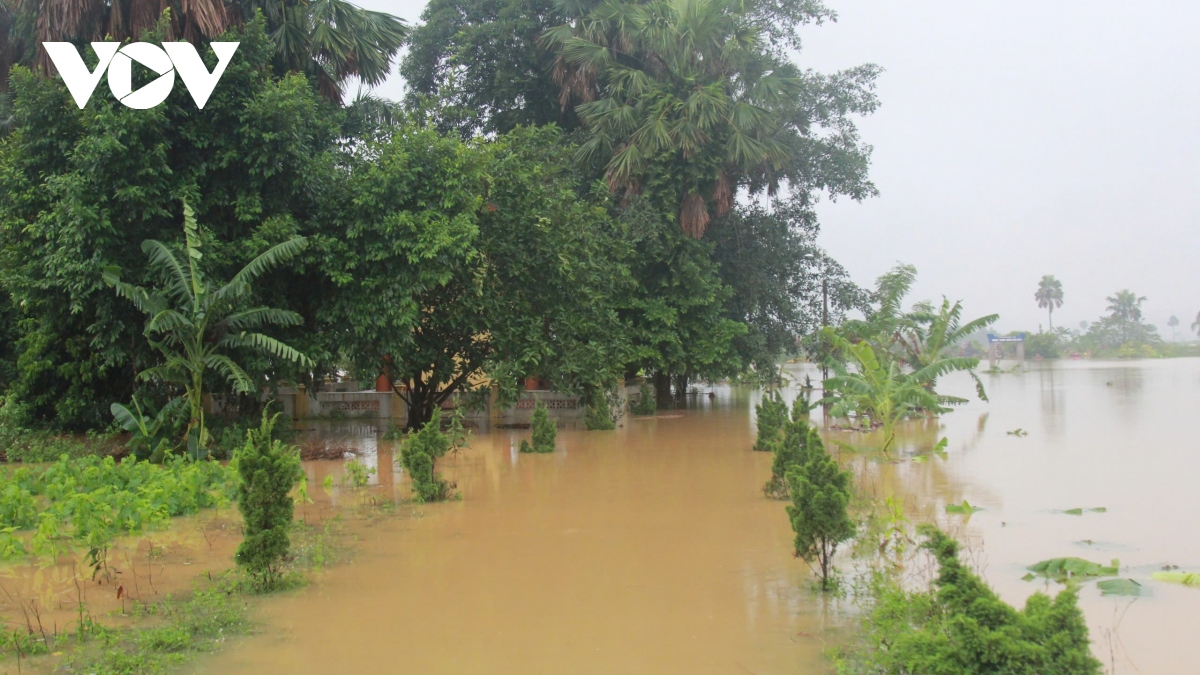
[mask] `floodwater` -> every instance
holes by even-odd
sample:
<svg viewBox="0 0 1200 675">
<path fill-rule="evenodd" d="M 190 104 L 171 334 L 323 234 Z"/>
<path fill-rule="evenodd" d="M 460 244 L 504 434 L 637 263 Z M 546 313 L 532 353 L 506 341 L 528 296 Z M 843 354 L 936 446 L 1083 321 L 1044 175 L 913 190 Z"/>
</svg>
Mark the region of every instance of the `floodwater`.
<svg viewBox="0 0 1200 675">
<path fill-rule="evenodd" d="M 763 499 L 759 488 L 769 475 L 769 455 L 752 452 L 754 393 L 716 387 L 716 398 L 695 397 L 690 410 L 668 411 L 653 419 L 626 419 L 616 432 L 559 431 L 559 451 L 549 457 L 514 453 L 518 431 L 479 433 L 470 449 L 439 464 L 463 494 L 463 501 L 419 507 L 360 530 L 354 564 L 333 570 L 297 595 L 269 600 L 260 609 L 263 632 L 203 664 L 204 673 L 294 672 L 553 673 L 828 673 L 823 651 L 850 622 L 851 607 L 812 594 L 809 570 L 791 555 L 791 533 L 781 503 Z M 1054 584 L 1021 581 L 1027 565 L 1051 557 L 1078 556 L 1101 563 L 1119 557 L 1122 577 L 1141 581 L 1150 594 L 1137 599 L 1102 596 L 1093 582 L 1080 593 L 1096 653 L 1113 673 L 1200 673 L 1200 649 L 1193 641 L 1200 590 L 1150 580 L 1151 573 L 1168 564 L 1200 572 L 1200 538 L 1194 537 L 1200 460 L 1192 419 L 1200 391 L 1200 358 L 1155 361 L 1029 363 L 1025 372 L 984 376 L 991 402 L 974 401 L 939 420 L 906 425 L 897 461 L 841 452 L 869 494 L 900 500 L 913 522 L 934 521 L 963 539 L 971 560 L 1007 601 L 1020 605 L 1035 590 L 1058 591 Z M 387 443 L 363 440 L 381 470 L 376 491 L 397 492 Z M 945 514 L 944 505 L 965 500 L 984 509 L 967 518 Z M 947 393 L 972 393 L 969 379 L 952 377 L 941 383 Z M 946 437 L 946 455 L 911 460 Z M 850 432 L 827 435 L 857 445 L 870 441 Z M 1076 507 L 1105 507 L 1105 513 L 1063 514 Z M 313 465 L 310 480 L 314 485 L 330 467 Z"/>
<path fill-rule="evenodd" d="M 378 470 L 365 490 L 333 489 L 331 499 L 321 487 L 327 474 L 340 480 L 341 462 L 306 462 L 310 490 L 318 502 L 298 510 L 298 518 L 319 519 L 344 511 L 352 560 L 317 574 L 305 589 L 256 602 L 258 632 L 193 665 L 192 671 L 210 673 L 420 672 L 425 673 L 829 673 L 823 650 L 845 636 L 855 613 L 851 603 L 814 595 L 807 566 L 791 556 L 791 532 L 781 503 L 761 496 L 772 458 L 752 451 L 754 392 L 717 386 L 714 399 L 692 396 L 688 410 L 663 411 L 656 418 L 626 418 L 616 432 L 559 431 L 559 450 L 552 455 L 518 455 L 514 445 L 528 430 L 479 431 L 470 448 L 439 461 L 439 471 L 456 483 L 463 500 L 431 505 L 404 504 L 385 517 L 354 518 L 354 505 L 408 497 L 407 482 L 392 465 L 391 448 L 374 427 L 337 426 L 320 433 L 363 452 L 362 461 Z M 1093 582 L 1083 585 L 1080 596 L 1096 653 L 1111 673 L 1200 673 L 1200 647 L 1193 642 L 1200 590 L 1150 580 L 1165 564 L 1200 572 L 1200 538 L 1195 537 L 1200 459 L 1192 419 L 1200 393 L 1200 358 L 1126 362 L 1030 362 L 1024 372 L 984 376 L 991 402 L 974 401 L 939 419 L 904 426 L 895 458 L 841 450 L 840 457 L 869 495 L 901 501 L 912 522 L 935 522 L 962 539 L 970 560 L 1006 600 L 1019 606 L 1031 593 L 1057 585 L 1022 581 L 1026 566 L 1044 559 L 1073 555 L 1102 563 L 1119 557 L 1122 577 L 1141 582 L 1149 594 L 1136 599 L 1102 596 Z M 872 439 L 853 432 L 827 431 L 828 444 L 868 445 Z M 969 378 L 950 377 L 939 388 L 964 397 L 974 390 Z M 945 513 L 945 505 L 965 501 L 983 509 L 966 518 Z M 948 439 L 944 456 L 927 454 L 940 438 Z M 1093 507 L 1107 510 L 1068 516 L 1063 510 Z M 846 555 L 838 563 L 850 574 L 857 564 Z"/>
<path fill-rule="evenodd" d="M 760 488 L 770 470 L 770 456 L 747 450 L 751 431 L 748 394 L 736 399 L 726 390 L 726 398 L 702 409 L 670 412 L 659 418 L 626 420 L 617 432 L 559 431 L 559 451 L 552 455 L 518 455 L 514 449 L 521 430 L 479 434 L 467 451 L 439 460 L 439 471 L 456 482 L 463 501 L 402 509 L 398 517 L 374 520 L 368 528 L 352 528 L 359 539 L 352 564 L 336 567 L 297 595 L 265 601 L 259 616 L 265 631 L 203 664 L 203 673 L 289 672 L 552 673 L 796 673 L 796 664 L 821 662 L 825 609 L 806 588 L 807 568 L 791 556 L 791 532 L 780 503 L 764 500 Z M 366 447 L 378 447 L 377 467 L 390 467 L 389 445 L 366 438 Z M 310 466 L 310 485 L 320 485 L 329 465 Z M 387 493 L 394 473 L 384 470 L 378 490 Z"/>
</svg>

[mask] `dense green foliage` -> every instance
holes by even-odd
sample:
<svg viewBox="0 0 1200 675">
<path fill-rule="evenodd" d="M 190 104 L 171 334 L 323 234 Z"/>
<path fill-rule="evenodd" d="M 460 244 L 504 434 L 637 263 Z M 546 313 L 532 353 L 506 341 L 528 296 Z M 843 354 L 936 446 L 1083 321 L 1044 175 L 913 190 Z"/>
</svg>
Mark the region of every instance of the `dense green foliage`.
<svg viewBox="0 0 1200 675">
<path fill-rule="evenodd" d="M 200 115 L 185 88 L 178 86 L 164 104 L 150 110 L 131 110 L 113 99 L 105 86 L 98 87 L 86 109 L 77 109 L 59 78 L 44 78 L 20 67 L 12 71 L 12 124 L 0 141 L 0 287 L 13 303 L 15 378 L 10 388 L 28 408 L 33 423 L 79 429 L 107 426 L 111 402 L 126 402 L 141 387 L 140 399 L 161 404 L 175 392 L 158 392 L 135 376 L 160 362 L 161 355 L 142 338 L 144 323 L 138 310 L 107 287 L 101 277 L 106 266 L 121 267 L 123 281 L 144 286 L 156 279 L 140 246 L 145 240 L 176 240 L 185 197 L 203 226 L 206 273 L 225 280 L 274 245 L 304 233 L 313 205 L 314 186 L 328 181 L 342 113 L 320 101 L 302 76 L 275 77 L 269 67 L 275 52 L 261 22 L 253 22 L 224 36 L 242 43 Z M 309 327 L 317 281 L 303 271 L 280 270 L 257 284 L 253 303 L 300 312 Z M 242 364 L 257 385 L 298 374 L 280 364 L 256 359 Z M 325 364 L 329 353 L 318 344 L 322 336 L 291 329 L 278 336 Z"/>
<path fill-rule="evenodd" d="M 602 165 L 609 189 L 633 195 L 644 191 L 660 201 L 683 231 L 696 238 L 703 236 L 712 215 L 728 214 L 739 189 L 774 192 L 784 182 L 804 193 L 814 189 L 861 198 L 875 191 L 864 175 L 869 149 L 860 145 L 847 113 L 870 113 L 877 104 L 872 91 L 877 68 L 865 67 L 827 78 L 800 70 L 777 39 L 784 34 L 791 47 L 798 47 L 793 31 L 800 24 L 822 18 L 824 9 L 815 3 L 682 0 L 612 1 L 601 3 L 562 3 L 569 21 L 546 32 L 545 42 L 561 50 L 554 74 L 562 89 L 561 102 L 579 101 L 575 109 L 585 125 L 588 139 L 578 154 L 582 160 Z M 819 135 L 818 130 L 837 126 L 839 134 Z"/>
<path fill-rule="evenodd" d="M 977 674 L 1033 675 L 1047 673 L 1100 674 L 1102 665 L 1091 655 L 1085 620 L 1077 605 L 1077 589 L 1070 585 L 1053 599 L 1039 592 L 1030 597 L 1020 612 L 1002 601 L 978 576 L 965 567 L 958 558 L 958 543 L 930 525 L 923 527 L 926 540 L 922 546 L 934 555 L 940 569 L 930 589 L 909 592 L 891 580 L 877 579 L 872 609 L 866 619 L 865 649 L 840 663 L 839 673 L 860 673 L 942 675 Z"/>
<path fill-rule="evenodd" d="M 835 459 L 828 454 L 814 431 L 805 435 L 805 452 L 807 456 L 802 463 L 793 464 L 786 469 L 785 477 L 793 503 L 786 508 L 795 535 L 795 555 L 806 561 L 818 576 L 822 590 L 830 590 L 835 585 L 833 561 L 839 544 L 854 537 L 857 527 L 848 510 L 851 496 L 850 473 L 841 469 Z M 799 427 L 793 435 L 799 437 Z M 795 458 L 801 458 L 798 450 Z"/>
<path fill-rule="evenodd" d="M 303 475 L 298 450 L 272 437 L 277 416 L 270 416 L 264 411 L 260 428 L 248 431 L 245 443 L 235 456 L 234 462 L 241 480 L 238 489 L 238 506 L 244 520 L 244 538 L 237 551 L 235 559 L 239 566 L 243 567 L 258 588 L 268 591 L 279 582 L 291 546 L 289 534 L 293 524 L 294 502 L 290 493 Z"/>
<path fill-rule="evenodd" d="M 557 425 L 549 416 L 545 406 L 540 400 L 536 405 L 531 417 L 532 441 L 531 451 L 537 453 L 553 453 L 556 447 L 557 431 Z"/>
<path fill-rule="evenodd" d="M 403 468 L 409 473 L 414 497 L 419 502 L 430 502 L 441 501 L 449 497 L 451 487 L 435 470 L 435 462 L 453 447 L 453 440 L 441 430 L 441 413 L 439 408 L 434 411 L 429 423 L 416 432 L 410 434 L 402 443 L 400 461 Z"/>
<path fill-rule="evenodd" d="M 568 131 L 578 124 L 572 107 L 560 104 L 560 88 L 553 80 L 554 50 L 540 40 L 543 33 L 563 19 L 554 0 L 431 0 L 422 12 L 422 24 L 414 29 L 400 70 L 409 87 L 409 106 L 420 106 L 425 99 L 436 98 L 448 104 L 436 120 L 442 130 L 454 129 L 465 136 L 481 132 L 505 133 L 520 125 L 540 126 L 553 123 Z"/>
</svg>

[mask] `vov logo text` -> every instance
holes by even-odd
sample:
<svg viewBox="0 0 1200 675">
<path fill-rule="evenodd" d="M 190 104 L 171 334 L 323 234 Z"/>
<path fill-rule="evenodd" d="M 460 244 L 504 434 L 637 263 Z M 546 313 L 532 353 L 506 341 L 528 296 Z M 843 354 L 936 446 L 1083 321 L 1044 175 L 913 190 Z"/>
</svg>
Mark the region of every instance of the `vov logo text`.
<svg viewBox="0 0 1200 675">
<path fill-rule="evenodd" d="M 236 42 L 211 42 L 211 47 L 219 62 L 210 73 L 193 45 L 186 42 L 165 42 L 160 46 L 144 42 L 129 43 L 123 46 L 118 42 L 91 42 L 99 61 L 94 71 L 89 71 L 75 46 L 67 42 L 42 42 L 43 46 L 50 57 L 79 108 L 84 108 L 103 75 L 107 70 L 109 91 L 125 106 L 136 109 L 149 109 L 162 103 L 172 91 L 177 72 L 198 108 L 202 110 L 240 43 Z M 132 91 L 132 64 L 135 60 L 160 76 L 136 91 Z"/>
</svg>

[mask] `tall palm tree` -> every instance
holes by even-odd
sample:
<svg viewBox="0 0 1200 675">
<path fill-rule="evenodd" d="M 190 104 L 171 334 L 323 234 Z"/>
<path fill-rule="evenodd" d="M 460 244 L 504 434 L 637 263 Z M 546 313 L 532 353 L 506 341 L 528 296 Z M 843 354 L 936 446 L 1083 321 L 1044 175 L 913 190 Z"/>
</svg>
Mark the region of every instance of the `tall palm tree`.
<svg viewBox="0 0 1200 675">
<path fill-rule="evenodd" d="M 1167 322 L 1167 326 L 1171 329 L 1172 333 L 1172 341 L 1176 340 L 1177 336 L 1177 328 L 1180 324 L 1180 321 L 1177 316 L 1171 315 Z"/>
<path fill-rule="evenodd" d="M 1128 341 L 1130 325 L 1139 323 L 1142 318 L 1141 304 L 1147 299 L 1143 296 L 1140 297 L 1126 288 L 1106 298 L 1109 304 L 1107 308 L 1111 317 L 1121 326 L 1122 342 Z"/>
<path fill-rule="evenodd" d="M 1052 316 L 1054 309 L 1062 307 L 1063 302 L 1063 291 L 1061 282 L 1051 275 L 1044 275 L 1040 281 L 1035 296 L 1039 308 L 1047 308 L 1049 313 L 1049 328 L 1052 333 L 1053 327 Z"/>
<path fill-rule="evenodd" d="M 1200 312 L 1198 312 L 1195 321 L 1191 324 L 1191 328 L 1200 336 Z"/>
<path fill-rule="evenodd" d="M 320 92 L 329 100 L 341 102 L 346 82 L 354 78 L 371 87 L 383 82 L 391 72 L 394 61 L 409 34 L 409 28 L 402 19 L 387 13 L 363 9 L 344 0 L 235 0 L 234 6 L 242 20 L 249 20 L 260 10 L 266 19 L 268 32 L 276 46 L 276 63 L 282 70 L 305 73 L 316 80 Z"/>
<path fill-rule="evenodd" d="M 730 211 L 738 187 L 753 178 L 775 191 L 781 171 L 793 153 L 789 141 L 798 135 L 787 119 L 800 100 L 805 83 L 798 68 L 772 53 L 745 0 L 653 0 L 649 2 L 613 0 L 601 3 L 576 22 L 546 31 L 546 42 L 562 51 L 555 75 L 563 88 L 563 104 L 574 98 L 585 102 L 575 108 L 591 136 L 579 150 L 581 160 L 605 162 L 605 177 L 611 190 L 635 195 L 651 184 L 677 204 L 680 228 L 693 237 L 701 238 L 710 219 L 710 208 L 717 216 Z"/>
<path fill-rule="evenodd" d="M 54 72 L 47 53 L 36 45 L 46 41 L 81 42 L 135 39 L 166 16 L 167 40 L 183 39 L 195 43 L 216 38 L 231 25 L 253 19 L 260 10 L 266 21 L 266 29 L 276 47 L 276 66 L 283 72 L 303 72 L 314 79 L 320 92 L 329 100 L 340 102 L 345 84 L 355 78 L 371 87 L 385 80 L 408 34 L 408 26 L 397 16 L 363 9 L 344 0 L 234 0 L 228 3 L 224 0 L 0 0 L 0 67 L 15 64 L 35 65 L 45 72 Z M 7 66 L 1 75 L 7 80 Z"/>
<path fill-rule="evenodd" d="M 149 317 L 144 332 L 150 344 L 162 353 L 164 362 L 139 373 L 140 379 L 157 380 L 181 387 L 190 413 L 186 437 L 190 452 L 195 456 L 207 444 L 208 436 L 204 425 L 203 402 L 205 375 L 210 370 L 217 372 L 239 393 L 252 393 L 254 381 L 232 358 L 231 353 L 242 349 L 308 366 L 313 364 L 305 355 L 277 340 L 253 330 L 266 326 L 294 326 L 302 322 L 300 315 L 290 311 L 265 307 L 244 308 L 252 290 L 252 282 L 263 273 L 296 255 L 306 246 L 306 239 L 299 237 L 277 244 L 251 261 L 227 283 L 218 286 L 202 270 L 203 250 L 199 229 L 190 205 L 184 202 L 185 247 L 182 256 L 157 240 L 146 240 L 142 246 L 152 267 L 161 277 L 165 288 L 148 289 L 120 281 L 120 268 L 108 268 L 104 274 L 104 280 Z"/>
</svg>

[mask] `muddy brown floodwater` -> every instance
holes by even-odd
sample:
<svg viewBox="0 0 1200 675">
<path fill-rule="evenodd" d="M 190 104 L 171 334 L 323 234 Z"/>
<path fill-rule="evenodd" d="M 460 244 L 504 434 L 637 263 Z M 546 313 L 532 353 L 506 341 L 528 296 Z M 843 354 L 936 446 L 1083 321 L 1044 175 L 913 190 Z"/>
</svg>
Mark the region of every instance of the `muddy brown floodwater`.
<svg viewBox="0 0 1200 675">
<path fill-rule="evenodd" d="M 559 431 L 559 450 L 551 456 L 517 455 L 514 445 L 524 431 L 479 432 L 470 449 L 438 463 L 463 494 L 462 502 L 401 508 L 395 517 L 349 522 L 357 541 L 352 563 L 331 568 L 301 592 L 264 600 L 257 613 L 261 631 L 197 665 L 205 673 L 419 672 L 424 673 L 819 673 L 830 670 L 822 649 L 836 641 L 852 610 L 811 594 L 808 568 L 791 556 L 791 533 L 781 503 L 763 499 L 760 489 L 769 474 L 770 456 L 752 452 L 754 393 L 718 387 L 716 399 L 694 398 L 695 409 L 665 412 L 655 419 L 627 419 L 617 432 Z M 1092 582 L 1080 594 L 1097 655 L 1117 672 L 1200 673 L 1200 648 L 1193 640 L 1200 590 L 1151 581 L 1150 574 L 1168 564 L 1200 572 L 1200 538 L 1195 537 L 1200 463 L 1193 420 L 1200 391 L 1200 359 L 1160 361 L 1031 363 L 1027 372 L 985 377 L 991 403 L 974 402 L 934 422 L 910 425 L 902 431 L 902 459 L 894 462 L 843 452 L 870 494 L 901 500 L 913 521 L 934 520 L 966 541 L 973 560 L 1007 601 L 1019 604 L 1045 583 L 1021 581 L 1026 565 L 1055 556 L 1079 556 L 1099 562 L 1120 558 L 1122 575 L 1143 582 L 1151 594 L 1137 599 L 1103 597 Z M 391 467 L 391 447 L 368 429 L 355 440 L 379 469 L 374 492 L 405 497 L 408 488 Z M 946 516 L 944 505 L 965 500 L 984 508 L 970 517 Z M 949 439 L 946 456 L 912 462 L 911 453 L 930 449 L 941 437 Z M 340 466 L 324 461 L 307 465 L 312 487 Z M 973 389 L 967 378 L 948 378 L 941 387 L 965 395 Z M 852 445 L 870 442 L 852 433 L 829 432 Z M 1063 514 L 1075 507 L 1106 507 L 1106 513 Z"/>
</svg>

